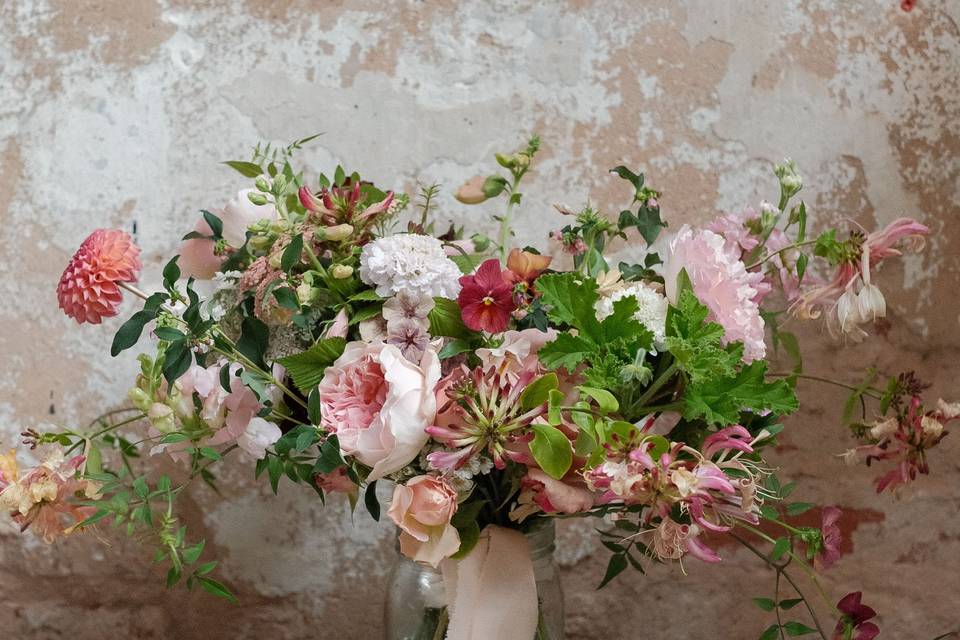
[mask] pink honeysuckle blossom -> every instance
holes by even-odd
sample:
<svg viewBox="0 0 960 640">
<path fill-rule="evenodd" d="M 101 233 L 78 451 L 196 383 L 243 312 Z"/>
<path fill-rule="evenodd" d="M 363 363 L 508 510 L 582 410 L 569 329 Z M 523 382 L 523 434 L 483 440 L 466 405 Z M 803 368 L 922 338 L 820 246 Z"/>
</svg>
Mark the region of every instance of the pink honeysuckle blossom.
<svg viewBox="0 0 960 640">
<path fill-rule="evenodd" d="M 822 510 L 821 517 L 820 538 L 821 546 L 814 559 L 818 568 L 827 569 L 836 563 L 842 555 L 840 548 L 842 541 L 842 532 L 837 524 L 842 515 L 842 510 L 834 506 L 827 506 Z"/>
<path fill-rule="evenodd" d="M 885 315 L 886 307 L 882 292 L 871 282 L 873 269 L 885 259 L 902 255 L 901 249 L 909 251 L 919 251 L 923 246 L 930 229 L 910 218 L 898 218 L 882 229 L 868 234 L 865 238 L 861 235 L 852 235 L 846 246 L 848 255 L 837 266 L 832 278 L 828 281 L 804 289 L 791 308 L 793 314 L 803 318 L 817 318 L 824 314 L 828 330 L 835 336 L 843 336 L 857 342 L 867 335 L 860 326 Z"/>
<path fill-rule="evenodd" d="M 140 250 L 133 242 L 132 237 L 124 231 L 115 229 L 98 229 L 90 234 L 70 260 L 60 279 L 57 289 L 58 304 L 66 315 L 76 320 L 78 324 L 86 323 L 99 324 L 103 318 L 117 315 L 122 296 L 120 283 L 132 283 L 137 281 L 141 269 Z"/>
<path fill-rule="evenodd" d="M 723 237 L 709 230 L 696 231 L 685 224 L 672 240 L 664 271 L 667 298 L 676 305 L 678 297 L 677 281 L 681 270 L 685 270 L 693 286 L 693 292 L 710 311 L 709 319 L 718 323 L 724 328 L 724 342 L 740 341 L 744 343 L 744 361 L 750 362 L 764 357 L 766 350 L 764 339 L 764 324 L 757 302 L 760 287 L 763 283 L 763 274 L 748 271 L 740 258 L 740 253 L 727 245 Z"/>
</svg>

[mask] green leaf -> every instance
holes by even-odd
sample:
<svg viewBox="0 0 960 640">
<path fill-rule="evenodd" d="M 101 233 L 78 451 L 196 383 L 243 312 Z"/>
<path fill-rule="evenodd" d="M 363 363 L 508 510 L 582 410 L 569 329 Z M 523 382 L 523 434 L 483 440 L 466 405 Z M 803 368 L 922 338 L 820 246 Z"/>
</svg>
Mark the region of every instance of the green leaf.
<svg viewBox="0 0 960 640">
<path fill-rule="evenodd" d="M 778 414 L 788 414 L 798 409 L 798 401 L 791 385 L 785 379 L 766 383 L 764 376 L 766 369 L 766 361 L 755 361 L 741 369 L 735 376 L 718 378 L 714 380 L 691 384 L 687 390 L 683 415 L 688 421 L 701 418 L 711 424 L 726 425 L 738 423 L 741 410 L 762 411 L 771 411 Z"/>
<path fill-rule="evenodd" d="M 181 275 L 181 271 L 178 265 L 179 254 L 168 261 L 163 269 L 162 274 L 163 283 L 168 289 L 174 287 Z"/>
<path fill-rule="evenodd" d="M 568 324 L 578 329 L 580 338 L 598 344 L 603 338 L 594 308 L 598 298 L 596 281 L 571 272 L 560 274 L 549 274 L 538 277 L 535 285 L 537 290 L 541 295 L 541 303 L 550 307 L 547 316 L 555 322 Z"/>
<path fill-rule="evenodd" d="M 241 161 L 225 161 L 224 164 L 232 168 L 245 177 L 254 178 L 264 173 L 259 165 L 251 162 Z"/>
<path fill-rule="evenodd" d="M 364 496 L 364 503 L 367 510 L 375 521 L 379 521 L 381 512 L 381 507 L 376 494 L 376 487 L 377 481 L 368 483 Z"/>
<path fill-rule="evenodd" d="M 279 480 L 283 473 L 283 463 L 281 459 L 275 456 L 270 458 L 267 467 L 269 479 L 272 491 L 276 495 L 278 491 Z"/>
<path fill-rule="evenodd" d="M 440 351 L 438 355 L 441 360 L 449 358 L 459 354 L 471 351 L 474 349 L 473 343 L 471 341 L 463 339 L 453 339 L 448 342 Z"/>
<path fill-rule="evenodd" d="M 609 170 L 612 173 L 616 173 L 621 178 L 629 182 L 634 187 L 635 192 L 639 192 L 643 187 L 644 183 L 644 177 L 642 173 L 640 174 L 635 173 L 623 165 L 620 165 Z"/>
<path fill-rule="evenodd" d="M 157 309 L 151 310 L 144 309 L 133 314 L 133 316 L 123 323 L 115 335 L 110 350 L 111 356 L 115 357 L 123 351 L 135 345 L 138 341 L 145 325 L 156 317 L 157 313 Z"/>
<path fill-rule="evenodd" d="M 198 560 L 205 546 L 205 541 L 201 539 L 198 543 L 184 549 L 182 553 L 183 559 L 186 564 L 193 564 Z"/>
<path fill-rule="evenodd" d="M 544 375 L 538 378 L 527 386 L 521 394 L 519 400 L 522 411 L 528 411 L 547 402 L 551 391 L 559 387 L 559 383 L 557 375 L 551 372 Z"/>
<path fill-rule="evenodd" d="M 799 502 L 795 502 L 787 505 L 786 510 L 787 515 L 792 516 L 800 515 L 808 511 L 814 507 L 813 503 Z"/>
<path fill-rule="evenodd" d="M 300 262 L 301 257 L 303 250 L 303 238 L 302 234 L 296 234 L 291 240 L 284 250 L 281 257 L 281 268 L 284 272 L 289 273 L 292 267 Z"/>
<path fill-rule="evenodd" d="M 179 432 L 172 432 L 174 433 L 169 433 L 163 436 L 160 441 L 161 444 L 172 444 L 186 441 L 190 439 L 189 435 L 185 433 Z"/>
<path fill-rule="evenodd" d="M 171 385 L 185 373 L 189 368 L 193 360 L 193 353 L 185 341 L 179 341 L 173 343 L 168 347 L 163 367 L 163 375 L 169 385 Z"/>
<path fill-rule="evenodd" d="M 264 358 L 269 339 L 269 329 L 265 323 L 253 317 L 244 317 L 241 326 L 241 335 L 236 344 L 237 350 L 261 368 L 267 370 Z"/>
<path fill-rule="evenodd" d="M 534 423 L 530 426 L 534 433 L 534 439 L 529 443 L 531 453 L 542 470 L 552 477 L 559 480 L 566 474 L 572 463 L 572 451 L 570 442 L 564 433 L 555 427 L 550 425 Z"/>
<path fill-rule="evenodd" d="M 783 628 L 789 636 L 794 637 L 816 633 L 818 631 L 802 623 L 794 621 L 784 623 Z"/>
<path fill-rule="evenodd" d="M 112 514 L 112 512 L 106 509 L 101 508 L 96 510 L 96 512 L 79 523 L 76 527 L 79 529 L 90 525 Z"/>
<path fill-rule="evenodd" d="M 637 219 L 636 226 L 639 232 L 646 242 L 648 246 L 654 244 L 662 229 L 668 225 L 661 220 L 659 207 L 651 208 L 642 205 L 637 214 Z"/>
<path fill-rule="evenodd" d="M 456 301 L 445 298 L 438 297 L 434 299 L 435 305 L 428 315 L 430 326 L 429 331 L 432 336 L 443 336 L 455 338 L 468 338 L 474 335 L 463 323 L 460 308 Z"/>
<path fill-rule="evenodd" d="M 308 412 L 308 416 L 312 425 L 319 425 L 321 420 L 321 409 L 319 392 L 318 388 L 314 387 L 310 391 L 307 398 Z"/>
<path fill-rule="evenodd" d="M 214 239 L 220 239 L 222 236 L 223 228 L 223 224 L 220 218 L 214 214 L 208 211 L 202 209 L 201 213 L 205 221 L 210 228 Z"/>
<path fill-rule="evenodd" d="M 775 542 L 772 550 L 770 554 L 770 559 L 775 562 L 780 560 L 790 549 L 790 540 L 785 537 L 780 537 Z"/>
<path fill-rule="evenodd" d="M 573 370 L 579 365 L 590 357 L 597 349 L 595 344 L 569 333 L 558 334 L 556 339 L 545 344 L 538 353 L 539 361 L 547 368 L 553 370 L 563 367 L 569 371 Z"/>
<path fill-rule="evenodd" d="M 560 424 L 562 420 L 561 407 L 565 397 L 563 393 L 557 389 L 549 391 L 548 398 L 548 422 L 553 426 Z"/>
<path fill-rule="evenodd" d="M 777 604 L 772 599 L 760 597 L 756 597 L 752 600 L 758 607 L 765 611 L 773 611 Z"/>
<path fill-rule="evenodd" d="M 216 461 L 222 459 L 221 453 L 210 447 L 201 447 L 199 450 L 200 455 L 205 458 Z"/>
<path fill-rule="evenodd" d="M 154 332 L 159 339 L 173 342 L 185 339 L 186 337 L 184 333 L 172 327 L 161 326 L 156 328 Z"/>
<path fill-rule="evenodd" d="M 320 447 L 320 454 L 314 466 L 314 471 L 321 473 L 329 473 L 346 464 L 339 447 L 339 444 L 336 435 L 330 435 L 327 439 Z"/>
<path fill-rule="evenodd" d="M 298 452 L 303 452 L 315 442 L 318 440 L 317 432 L 313 429 L 302 431 L 297 437 L 294 449 Z"/>
<path fill-rule="evenodd" d="M 615 397 L 608 391 L 601 389 L 582 385 L 577 387 L 578 390 L 592 398 L 597 404 L 601 412 L 606 414 L 613 413 L 619 410 L 619 403 Z"/>
<path fill-rule="evenodd" d="M 197 579 L 203 589 L 214 595 L 225 599 L 233 603 L 238 603 L 237 599 L 225 585 L 213 579 L 203 576 L 198 575 Z"/>
<path fill-rule="evenodd" d="M 788 610 L 803 602 L 803 598 L 795 598 L 791 599 L 785 599 L 780 601 L 778 606 L 783 610 Z"/>
<path fill-rule="evenodd" d="M 280 287 L 272 290 L 271 293 L 280 305 L 282 307 L 294 311 L 298 311 L 300 307 L 300 303 L 294 290 L 288 287 Z"/>
<path fill-rule="evenodd" d="M 764 630 L 758 640 L 777 640 L 779 634 L 780 626 L 777 624 L 772 624 Z"/>
<path fill-rule="evenodd" d="M 349 302 L 372 302 L 385 300 L 372 289 L 367 289 L 349 297 Z"/>
<path fill-rule="evenodd" d="M 135 479 L 132 485 L 134 492 L 139 498 L 144 499 L 149 493 L 149 488 L 147 483 L 145 477 L 142 476 Z"/>
<path fill-rule="evenodd" d="M 603 579 L 597 589 L 603 588 L 606 585 L 624 570 L 628 567 L 628 562 L 624 553 L 616 553 L 611 556 Z"/>
<path fill-rule="evenodd" d="M 320 340 L 307 350 L 298 354 L 281 358 L 277 361 L 285 368 L 297 387 L 304 393 L 309 393 L 322 379 L 325 369 L 335 361 L 343 352 L 346 342 L 343 338 L 327 338 Z"/>
</svg>

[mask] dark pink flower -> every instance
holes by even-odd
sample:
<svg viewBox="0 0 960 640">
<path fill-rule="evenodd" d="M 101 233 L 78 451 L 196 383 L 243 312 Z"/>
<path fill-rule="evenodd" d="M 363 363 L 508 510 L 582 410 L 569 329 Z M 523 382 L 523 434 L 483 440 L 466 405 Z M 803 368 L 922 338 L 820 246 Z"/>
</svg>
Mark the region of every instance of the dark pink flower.
<svg viewBox="0 0 960 640">
<path fill-rule="evenodd" d="M 490 333 L 499 333 L 505 331 L 509 325 L 511 314 L 516 307 L 512 291 L 512 287 L 496 259 L 489 259 L 482 264 L 475 274 L 461 277 L 459 281 L 462 288 L 457 300 L 461 309 L 463 322 L 469 328 L 476 331 L 486 331 Z"/>
<path fill-rule="evenodd" d="M 114 229 L 98 229 L 88 236 L 74 255 L 63 273 L 57 288 L 57 294 L 60 308 L 79 323 L 99 324 L 104 317 L 116 316 L 122 297 L 118 282 L 136 282 L 141 268 L 140 249 L 134 244 L 130 235 L 123 231 Z"/>
<path fill-rule="evenodd" d="M 842 532 L 837 524 L 842 514 L 842 510 L 834 506 L 828 506 L 823 509 L 821 515 L 821 522 L 820 535 L 822 542 L 822 546 L 816 557 L 816 561 L 819 567 L 826 569 L 833 565 L 841 556 L 840 546 L 842 541 Z"/>
<path fill-rule="evenodd" d="M 862 592 L 857 591 L 849 594 L 840 600 L 837 606 L 838 611 L 843 615 L 836 625 L 834 633 L 833 640 L 872 640 L 879 635 L 881 629 L 875 624 L 867 621 L 875 617 L 876 613 L 873 609 L 861 603 Z"/>
</svg>

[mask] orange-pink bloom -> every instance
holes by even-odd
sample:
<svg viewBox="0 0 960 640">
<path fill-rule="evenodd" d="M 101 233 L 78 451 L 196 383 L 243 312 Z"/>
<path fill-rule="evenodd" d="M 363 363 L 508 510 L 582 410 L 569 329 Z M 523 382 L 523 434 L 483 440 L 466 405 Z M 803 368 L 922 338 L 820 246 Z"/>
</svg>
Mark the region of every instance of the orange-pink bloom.
<svg viewBox="0 0 960 640">
<path fill-rule="evenodd" d="M 79 323 L 99 324 L 103 318 L 117 315 L 122 296 L 118 282 L 136 282 L 141 268 L 140 249 L 134 244 L 130 235 L 123 231 L 114 229 L 98 229 L 89 235 L 72 258 L 62 275 L 57 288 L 57 294 L 60 308 Z"/>
</svg>

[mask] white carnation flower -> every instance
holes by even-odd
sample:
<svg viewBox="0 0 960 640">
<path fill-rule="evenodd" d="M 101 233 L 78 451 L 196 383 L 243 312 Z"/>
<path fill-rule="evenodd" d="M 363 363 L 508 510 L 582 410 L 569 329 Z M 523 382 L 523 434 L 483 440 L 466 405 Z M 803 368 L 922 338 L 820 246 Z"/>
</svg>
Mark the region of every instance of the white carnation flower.
<svg viewBox="0 0 960 640">
<path fill-rule="evenodd" d="M 669 304 L 665 296 L 649 285 L 643 282 L 632 282 L 597 301 L 595 308 L 598 320 L 602 320 L 613 314 L 613 306 L 615 302 L 629 296 L 636 299 L 639 307 L 634 316 L 643 326 L 652 332 L 654 337 L 653 344 L 656 349 L 662 351 L 665 347 L 665 324 Z"/>
<path fill-rule="evenodd" d="M 404 291 L 421 293 L 433 297 L 456 298 L 460 291 L 459 278 L 463 275 L 456 264 L 447 257 L 439 240 L 429 236 L 409 234 L 401 234 L 373 240 L 362 248 L 359 275 L 363 282 L 376 288 L 376 293 L 382 297 L 388 297 Z"/>
</svg>

